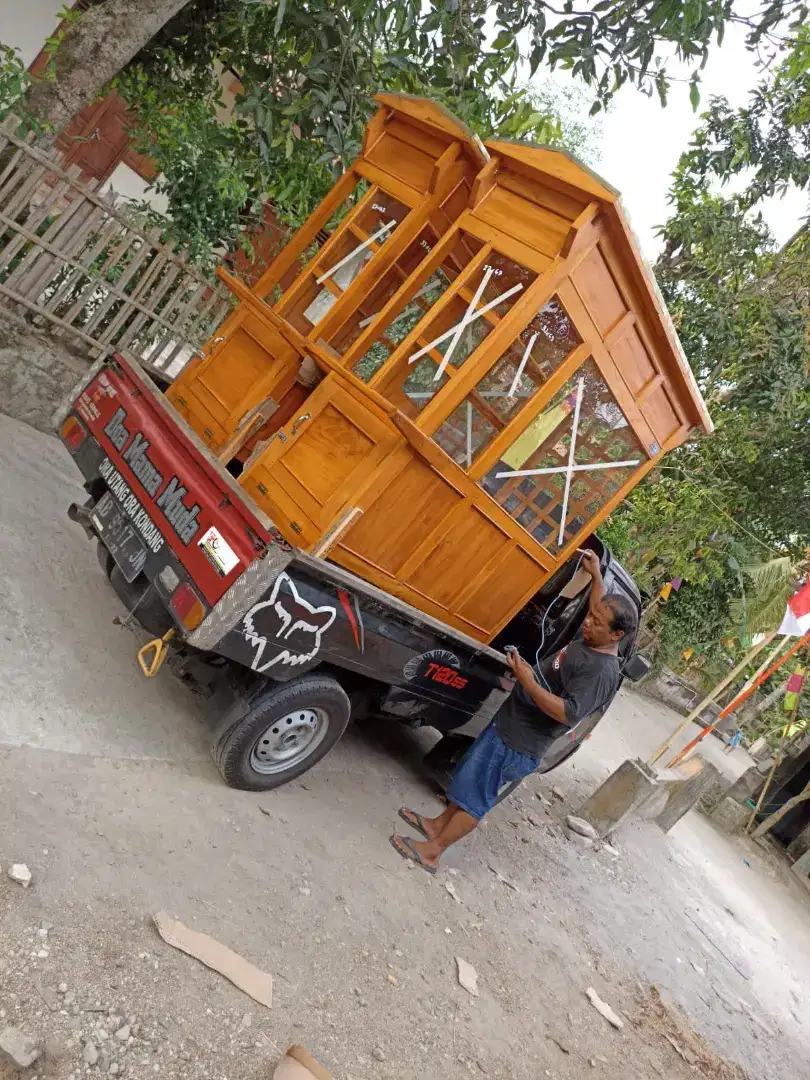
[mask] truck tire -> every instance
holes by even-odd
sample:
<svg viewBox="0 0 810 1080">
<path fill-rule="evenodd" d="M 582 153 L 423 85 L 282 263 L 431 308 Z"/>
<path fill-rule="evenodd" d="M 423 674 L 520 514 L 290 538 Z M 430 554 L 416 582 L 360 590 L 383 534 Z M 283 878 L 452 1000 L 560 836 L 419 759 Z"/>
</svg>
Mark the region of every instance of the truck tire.
<svg viewBox="0 0 810 1080">
<path fill-rule="evenodd" d="M 97 545 L 97 558 L 108 580 L 110 579 L 114 569 L 116 568 L 116 564 L 112 555 L 102 542 L 98 540 Z"/>
<path fill-rule="evenodd" d="M 115 564 L 108 579 L 119 600 L 129 613 L 134 611 L 133 619 L 147 632 L 155 637 L 162 637 L 174 624 L 164 605 L 153 588 L 148 596 L 149 584 L 143 576 L 131 583 L 127 582 L 119 567 Z"/>
<path fill-rule="evenodd" d="M 266 791 L 282 786 L 309 770 L 337 744 L 348 723 L 351 709 L 349 698 L 335 678 L 311 673 L 289 683 L 268 685 L 246 703 L 239 715 L 222 730 L 212 745 L 213 758 L 226 783 L 231 787 L 243 790 Z"/>
</svg>

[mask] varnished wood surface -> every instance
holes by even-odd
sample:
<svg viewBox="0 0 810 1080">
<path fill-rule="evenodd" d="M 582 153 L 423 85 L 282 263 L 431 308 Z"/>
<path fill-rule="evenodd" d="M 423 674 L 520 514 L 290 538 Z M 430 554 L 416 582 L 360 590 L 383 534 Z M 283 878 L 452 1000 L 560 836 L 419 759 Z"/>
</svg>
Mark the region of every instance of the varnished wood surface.
<svg viewBox="0 0 810 1080">
<path fill-rule="evenodd" d="M 215 448 L 229 443 L 250 409 L 271 396 L 280 412 L 248 441 L 253 453 L 239 483 L 293 545 L 312 551 L 343 521 L 327 557 L 380 589 L 482 642 L 490 641 L 642 478 L 707 415 L 676 351 L 674 332 L 626 231 L 615 192 L 587 169 L 556 151 L 492 139 L 488 157 L 466 130 L 431 102 L 380 94 L 380 109 L 368 126 L 362 155 L 253 290 L 229 279 L 241 305 L 219 331 L 220 341 L 177 382 L 169 395 L 190 424 Z M 283 294 L 268 305 L 262 300 L 361 181 L 372 184 Z M 577 448 L 585 463 L 563 492 L 560 478 L 568 460 L 573 405 L 583 371 L 597 388 L 601 418 L 583 413 Z M 474 337 L 446 363 L 439 337 L 475 311 L 474 296 L 500 298 L 518 280 L 521 290 L 477 317 Z M 342 285 L 329 271 L 362 243 L 371 255 Z M 409 382 L 418 352 L 445 371 L 438 383 Z M 320 368 L 320 382 L 307 393 L 295 381 L 305 356 Z M 513 372 L 525 395 L 505 405 L 506 384 L 492 382 L 492 371 Z M 403 209 L 390 236 L 374 239 L 371 232 L 395 204 Z M 525 484 L 512 470 L 547 468 L 550 460 L 560 476 Z M 304 318 L 316 298 L 324 311 L 315 325 Z M 531 352 L 540 332 L 548 333 L 548 351 Z M 562 544 L 558 527 L 564 508 L 567 527 Z M 613 460 L 637 461 L 616 473 Z M 467 449 L 456 437 L 466 422 Z"/>
</svg>

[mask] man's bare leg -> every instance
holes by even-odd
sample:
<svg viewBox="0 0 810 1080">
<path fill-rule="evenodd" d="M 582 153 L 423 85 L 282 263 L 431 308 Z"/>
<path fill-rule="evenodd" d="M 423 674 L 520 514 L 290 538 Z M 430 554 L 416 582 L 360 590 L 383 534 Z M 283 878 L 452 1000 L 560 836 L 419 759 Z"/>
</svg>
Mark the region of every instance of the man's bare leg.
<svg viewBox="0 0 810 1080">
<path fill-rule="evenodd" d="M 409 815 L 413 820 L 409 823 L 416 827 L 416 818 L 419 817 L 423 828 L 429 839 L 433 839 L 437 837 L 448 823 L 458 808 L 452 803 L 448 802 L 448 806 L 441 814 L 436 817 L 432 818 L 421 815 L 417 815 L 416 812 L 404 806 L 400 812 L 401 815 Z"/>
<path fill-rule="evenodd" d="M 409 840 L 409 845 L 419 856 L 425 864 L 431 867 L 437 867 L 441 857 L 447 848 L 474 830 L 479 825 L 479 820 L 451 803 L 445 812 L 436 819 L 423 819 L 426 824 L 435 825 L 442 821 L 442 827 L 433 839 L 424 841 Z M 395 840 L 402 840 L 400 836 Z"/>
</svg>

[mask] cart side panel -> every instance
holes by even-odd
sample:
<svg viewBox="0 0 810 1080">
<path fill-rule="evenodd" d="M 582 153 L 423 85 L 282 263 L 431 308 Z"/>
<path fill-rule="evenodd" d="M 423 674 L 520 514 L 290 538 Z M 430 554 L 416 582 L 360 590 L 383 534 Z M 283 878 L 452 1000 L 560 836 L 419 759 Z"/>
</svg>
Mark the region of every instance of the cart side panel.
<svg viewBox="0 0 810 1080">
<path fill-rule="evenodd" d="M 404 607 L 357 582 L 355 588 L 330 579 L 329 569 L 293 560 L 268 585 L 264 593 L 248 606 L 212 650 L 274 681 L 286 681 L 320 665 L 331 665 L 369 678 L 380 686 L 381 700 L 386 686 L 400 688 L 400 701 L 410 697 L 418 713 L 420 702 L 472 715 L 486 702 L 503 701 L 512 686 L 503 657 L 453 633 L 451 627 L 432 626 L 415 611 L 407 612 Z"/>
</svg>

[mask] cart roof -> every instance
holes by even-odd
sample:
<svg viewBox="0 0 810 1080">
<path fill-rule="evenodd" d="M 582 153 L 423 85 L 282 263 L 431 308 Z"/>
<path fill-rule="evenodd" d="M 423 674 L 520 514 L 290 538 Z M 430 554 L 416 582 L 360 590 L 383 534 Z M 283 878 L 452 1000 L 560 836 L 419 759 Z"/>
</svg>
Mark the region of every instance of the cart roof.
<svg viewBox="0 0 810 1080">
<path fill-rule="evenodd" d="M 482 141 L 468 126 L 458 119 L 442 105 L 424 98 L 400 93 L 377 93 L 374 97 L 375 102 L 405 115 L 418 126 L 422 127 L 434 134 L 460 140 L 480 169 L 489 159 L 489 155 Z"/>
</svg>

